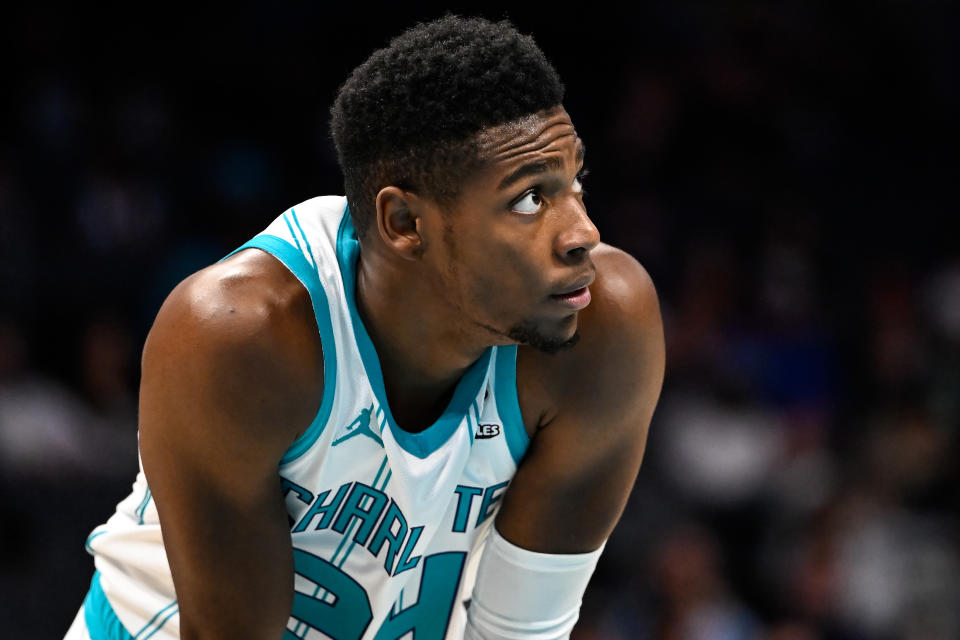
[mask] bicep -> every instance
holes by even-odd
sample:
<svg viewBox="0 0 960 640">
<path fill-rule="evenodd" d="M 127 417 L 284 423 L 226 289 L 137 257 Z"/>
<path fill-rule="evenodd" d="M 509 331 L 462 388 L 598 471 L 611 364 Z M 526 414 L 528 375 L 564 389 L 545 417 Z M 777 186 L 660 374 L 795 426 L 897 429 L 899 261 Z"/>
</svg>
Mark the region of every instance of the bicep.
<svg viewBox="0 0 960 640">
<path fill-rule="evenodd" d="M 623 437 L 614 445 L 606 447 L 584 441 L 584 437 L 574 425 L 567 427 L 558 423 L 538 433 L 504 497 L 504 501 L 497 519 L 497 527 L 508 540 L 523 548 L 548 553 L 581 553 L 597 549 L 609 535 L 621 514 L 639 469 L 645 440 L 645 429 L 636 424 L 634 438 Z"/>
<path fill-rule="evenodd" d="M 199 318 L 174 300 L 160 313 L 145 347 L 140 400 L 140 443 L 143 466 L 157 506 L 166 551 L 180 606 L 182 637 L 281 637 L 292 605 L 293 566 L 290 536 L 276 467 L 290 436 L 278 431 L 269 418 L 298 420 L 283 407 L 283 394 L 272 394 L 283 376 L 268 360 L 260 361 L 258 341 L 264 328 L 243 318 L 218 318 L 235 310 L 213 309 L 208 317 Z"/>
</svg>

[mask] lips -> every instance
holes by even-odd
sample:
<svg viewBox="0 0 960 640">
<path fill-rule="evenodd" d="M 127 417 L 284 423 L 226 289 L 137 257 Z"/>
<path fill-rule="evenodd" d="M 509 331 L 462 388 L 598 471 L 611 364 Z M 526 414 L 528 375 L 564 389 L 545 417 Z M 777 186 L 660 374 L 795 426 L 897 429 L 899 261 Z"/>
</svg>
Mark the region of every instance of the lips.
<svg viewBox="0 0 960 640">
<path fill-rule="evenodd" d="M 574 291 L 566 294 L 551 296 L 551 299 L 573 310 L 579 310 L 584 308 L 591 302 L 591 296 L 589 288 L 585 286 L 580 289 Z"/>
<path fill-rule="evenodd" d="M 550 296 L 551 300 L 561 304 L 566 307 L 573 310 L 579 310 L 584 308 L 591 302 L 591 296 L 589 288 L 589 284 L 593 282 L 595 275 L 591 273 L 587 276 L 580 279 L 563 288 Z"/>
<path fill-rule="evenodd" d="M 553 292 L 552 297 L 560 297 L 569 295 L 579 291 L 591 285 L 595 278 L 595 273 L 591 273 L 575 281 L 568 286 L 566 286 L 557 291 Z"/>
</svg>

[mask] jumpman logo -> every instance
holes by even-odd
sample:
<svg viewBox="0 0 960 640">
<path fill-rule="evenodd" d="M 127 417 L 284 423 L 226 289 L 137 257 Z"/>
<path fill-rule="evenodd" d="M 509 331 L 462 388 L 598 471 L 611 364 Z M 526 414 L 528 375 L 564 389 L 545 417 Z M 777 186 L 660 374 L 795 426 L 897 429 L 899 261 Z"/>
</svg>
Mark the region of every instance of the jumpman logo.
<svg viewBox="0 0 960 640">
<path fill-rule="evenodd" d="M 363 409 L 358 417 L 351 423 L 346 428 L 347 433 L 341 437 L 332 442 L 332 446 L 336 446 L 352 437 L 359 435 L 364 435 L 371 438 L 380 445 L 383 446 L 382 439 L 371 429 L 371 422 L 373 418 L 373 404 L 368 408 Z"/>
</svg>

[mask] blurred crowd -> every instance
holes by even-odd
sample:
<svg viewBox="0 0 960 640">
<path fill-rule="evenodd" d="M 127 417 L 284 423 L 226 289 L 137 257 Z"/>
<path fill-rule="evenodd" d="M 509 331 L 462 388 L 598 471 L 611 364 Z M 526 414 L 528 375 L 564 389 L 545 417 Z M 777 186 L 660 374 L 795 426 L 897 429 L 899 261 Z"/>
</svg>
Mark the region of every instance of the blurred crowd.
<svg viewBox="0 0 960 640">
<path fill-rule="evenodd" d="M 959 168 L 954 143 L 960 94 L 955 7 L 934 2 L 834 6 L 796 0 L 773 3 L 691 3 L 543 16 L 531 9 L 462 11 L 510 19 L 537 38 L 567 84 L 566 106 L 588 148 L 587 205 L 604 239 L 643 261 L 659 289 L 667 342 L 667 375 L 637 486 L 588 591 L 574 640 L 946 640 L 960 637 L 960 450 L 960 241 L 946 230 Z M 101 20 L 58 5 L 26 9 L 7 22 L 4 40 L 19 67 L 4 85 L 0 145 L 0 626 L 13 637 L 60 638 L 80 604 L 93 570 L 83 539 L 126 494 L 137 470 L 136 401 L 140 350 L 159 303 L 180 279 L 227 254 L 286 208 L 311 196 L 343 192 L 327 126 L 327 108 L 349 70 L 400 28 L 441 11 L 386 8 L 375 26 L 355 9 L 254 3 L 241 11 L 195 22 L 162 15 L 149 25 L 115 13 Z"/>
</svg>

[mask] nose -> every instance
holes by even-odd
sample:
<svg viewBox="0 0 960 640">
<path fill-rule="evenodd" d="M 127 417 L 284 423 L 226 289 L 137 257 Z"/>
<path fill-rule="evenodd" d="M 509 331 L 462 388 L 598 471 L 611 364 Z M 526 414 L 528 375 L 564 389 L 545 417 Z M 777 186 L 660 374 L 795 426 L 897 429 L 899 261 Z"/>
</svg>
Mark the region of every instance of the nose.
<svg viewBox="0 0 960 640">
<path fill-rule="evenodd" d="M 563 230 L 556 236 L 555 251 L 556 255 L 566 264 L 575 264 L 586 259 L 590 251 L 598 245 L 600 241 L 599 231 L 589 217 L 581 200 L 577 199 L 569 205 L 562 217 Z"/>
</svg>

